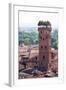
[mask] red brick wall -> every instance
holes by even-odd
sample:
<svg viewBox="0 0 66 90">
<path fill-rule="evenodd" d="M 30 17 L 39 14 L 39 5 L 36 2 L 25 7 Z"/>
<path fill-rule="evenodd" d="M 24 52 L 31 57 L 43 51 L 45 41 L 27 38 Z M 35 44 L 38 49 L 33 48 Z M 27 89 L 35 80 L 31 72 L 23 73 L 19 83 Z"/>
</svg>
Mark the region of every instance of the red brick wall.
<svg viewBox="0 0 66 90">
<path fill-rule="evenodd" d="M 50 57 L 51 45 L 51 30 L 48 28 L 40 27 L 39 29 L 38 27 L 39 35 L 39 63 L 40 67 L 44 67 L 44 68 L 48 69 L 48 64 L 50 60 L 51 56 Z"/>
</svg>

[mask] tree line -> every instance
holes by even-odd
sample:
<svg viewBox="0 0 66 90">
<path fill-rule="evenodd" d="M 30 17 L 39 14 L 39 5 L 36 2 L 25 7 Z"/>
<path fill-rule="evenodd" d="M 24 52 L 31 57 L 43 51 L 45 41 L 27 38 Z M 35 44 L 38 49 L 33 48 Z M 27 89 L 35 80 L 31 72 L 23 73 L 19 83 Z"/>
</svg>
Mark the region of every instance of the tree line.
<svg viewBox="0 0 66 90">
<path fill-rule="evenodd" d="M 39 42 L 38 33 L 33 31 L 31 32 L 19 31 L 18 36 L 19 45 L 23 43 L 26 45 L 28 45 L 33 44 L 31 45 L 35 44 L 38 44 Z M 58 49 L 58 30 L 56 29 L 57 30 L 53 30 L 53 32 L 51 34 L 51 47 L 56 48 L 54 49 Z"/>
</svg>

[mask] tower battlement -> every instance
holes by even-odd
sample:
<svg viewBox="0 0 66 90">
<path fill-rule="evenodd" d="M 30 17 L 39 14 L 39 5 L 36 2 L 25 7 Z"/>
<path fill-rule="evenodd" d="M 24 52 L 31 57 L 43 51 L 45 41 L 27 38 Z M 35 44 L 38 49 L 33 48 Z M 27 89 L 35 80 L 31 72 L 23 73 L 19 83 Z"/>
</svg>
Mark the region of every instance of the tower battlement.
<svg viewBox="0 0 66 90">
<path fill-rule="evenodd" d="M 44 29 L 45 31 L 46 29 L 51 31 L 51 23 L 48 21 L 39 21 L 38 26 L 38 30 Z"/>
</svg>

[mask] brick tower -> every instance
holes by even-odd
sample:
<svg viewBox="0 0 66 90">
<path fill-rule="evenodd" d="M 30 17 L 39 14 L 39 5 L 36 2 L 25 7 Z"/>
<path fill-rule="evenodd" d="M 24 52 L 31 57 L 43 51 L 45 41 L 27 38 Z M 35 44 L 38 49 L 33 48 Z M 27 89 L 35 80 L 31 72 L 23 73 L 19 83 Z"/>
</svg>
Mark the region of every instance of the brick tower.
<svg viewBox="0 0 66 90">
<path fill-rule="evenodd" d="M 39 21 L 38 25 L 39 37 L 39 68 L 43 71 L 47 71 L 48 70 L 48 66 L 51 58 L 50 54 L 51 55 L 50 53 L 51 49 L 51 25 L 49 21 L 42 22 L 44 21 Z"/>
</svg>

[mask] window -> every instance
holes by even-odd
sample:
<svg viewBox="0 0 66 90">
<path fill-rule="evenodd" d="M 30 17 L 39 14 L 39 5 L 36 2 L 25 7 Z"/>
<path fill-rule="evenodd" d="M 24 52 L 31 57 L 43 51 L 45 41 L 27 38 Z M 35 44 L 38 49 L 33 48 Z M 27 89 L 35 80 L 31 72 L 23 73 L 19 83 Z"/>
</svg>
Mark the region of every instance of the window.
<svg viewBox="0 0 66 90">
<path fill-rule="evenodd" d="M 43 48 L 43 46 L 40 47 Z"/>
<path fill-rule="evenodd" d="M 44 38 L 43 39 L 44 41 Z"/>
<path fill-rule="evenodd" d="M 42 37 L 39 38 L 42 39 Z"/>
<path fill-rule="evenodd" d="M 36 59 L 37 61 L 37 56 Z"/>
<path fill-rule="evenodd" d="M 43 59 L 45 59 L 45 56 L 43 56 Z"/>
<path fill-rule="evenodd" d="M 51 54 L 51 58 L 53 59 L 54 58 L 54 54 L 52 52 Z"/>
<path fill-rule="evenodd" d="M 39 34 L 39 38 L 42 39 L 42 38 Z"/>
<path fill-rule="evenodd" d="M 35 62 L 36 64 L 38 63 L 36 62 Z"/>
<path fill-rule="evenodd" d="M 45 50 L 47 47 L 48 46 L 45 46 Z"/>
<path fill-rule="evenodd" d="M 42 31 L 41 32 L 42 34 Z"/>
</svg>

